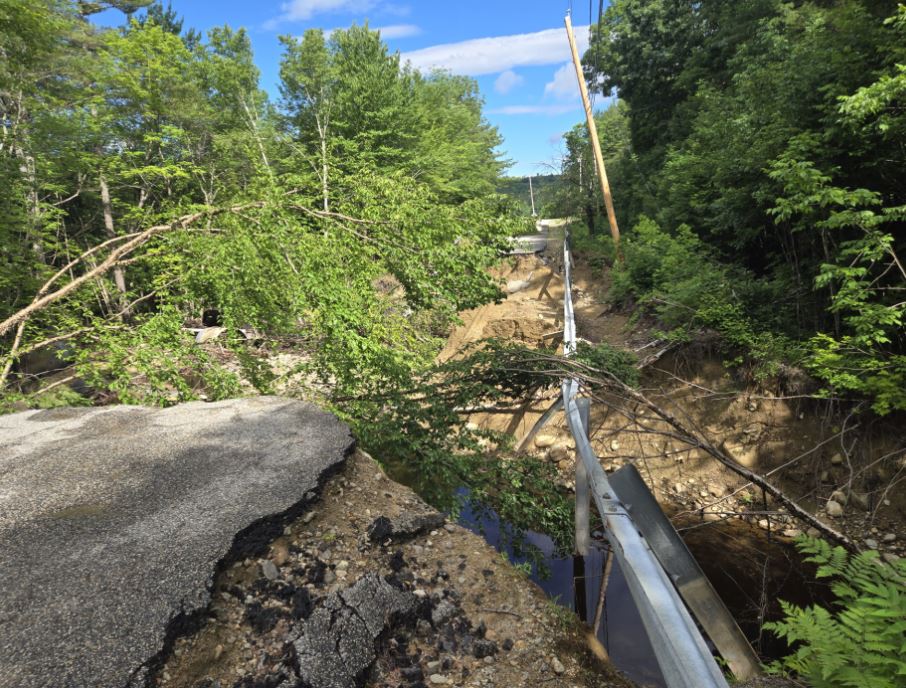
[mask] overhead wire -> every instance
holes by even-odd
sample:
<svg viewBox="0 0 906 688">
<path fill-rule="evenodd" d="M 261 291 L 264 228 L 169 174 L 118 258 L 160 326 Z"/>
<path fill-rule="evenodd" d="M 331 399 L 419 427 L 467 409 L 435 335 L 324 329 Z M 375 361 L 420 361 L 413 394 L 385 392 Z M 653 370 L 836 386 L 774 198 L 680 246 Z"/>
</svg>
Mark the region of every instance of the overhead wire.
<svg viewBox="0 0 906 688">
<path fill-rule="evenodd" d="M 592 26 L 596 26 L 596 31 L 600 31 L 603 14 L 604 0 L 599 0 L 598 7 L 597 21 L 594 25 L 592 22 L 592 4 L 593 0 L 589 0 L 589 39 L 591 44 L 592 34 Z M 594 74 L 596 80 L 600 74 L 599 58 L 600 50 L 600 37 L 598 36 L 594 44 L 594 49 L 593 53 L 594 59 Z M 591 93 L 591 100 L 593 111 L 598 90 L 596 84 L 592 84 Z"/>
</svg>

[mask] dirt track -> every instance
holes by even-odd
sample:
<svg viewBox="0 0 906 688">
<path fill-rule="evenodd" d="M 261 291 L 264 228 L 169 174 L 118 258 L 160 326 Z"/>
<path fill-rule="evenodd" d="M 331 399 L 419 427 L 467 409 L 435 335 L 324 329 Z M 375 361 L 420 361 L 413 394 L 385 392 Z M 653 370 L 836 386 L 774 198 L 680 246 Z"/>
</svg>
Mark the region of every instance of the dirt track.
<svg viewBox="0 0 906 688">
<path fill-rule="evenodd" d="M 563 305 L 564 292 L 558 253 L 559 243 L 552 242 L 552 249 L 542 255 L 513 256 L 495 272 L 508 295 L 504 301 L 460 313 L 463 324 L 454 330 L 438 358 L 442 361 L 454 357 L 464 346 L 481 339 L 493 337 L 522 343 L 532 347 L 556 345 L 562 351 Z M 587 265 L 577 265 L 574 274 L 574 297 L 577 323 L 581 337 L 593 342 L 604 341 L 624 347 L 628 341 L 625 329 L 627 317 L 613 312 L 601 317 L 606 308 L 603 298 L 607 286 L 598 277 L 596 284 Z M 479 427 L 508 432 L 518 440 L 522 438 L 552 402 L 557 393 L 548 391 L 544 396 L 528 400 L 517 414 L 475 414 L 468 419 Z"/>
</svg>

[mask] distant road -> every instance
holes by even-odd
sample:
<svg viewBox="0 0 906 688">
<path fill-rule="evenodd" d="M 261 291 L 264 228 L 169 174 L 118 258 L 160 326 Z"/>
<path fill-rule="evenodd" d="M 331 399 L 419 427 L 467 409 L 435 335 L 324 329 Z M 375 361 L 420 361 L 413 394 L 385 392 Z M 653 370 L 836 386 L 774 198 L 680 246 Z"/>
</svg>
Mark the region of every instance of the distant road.
<svg viewBox="0 0 906 688">
<path fill-rule="evenodd" d="M 509 251 L 508 255 L 522 255 L 542 252 L 548 243 L 548 232 L 540 232 L 536 234 L 513 237 L 513 248 Z"/>
<path fill-rule="evenodd" d="M 546 248 L 550 235 L 550 230 L 561 227 L 566 221 L 562 219 L 543 219 L 536 222 L 537 233 L 513 237 L 513 248 L 507 255 L 524 255 L 528 254 L 539 253 Z"/>
</svg>

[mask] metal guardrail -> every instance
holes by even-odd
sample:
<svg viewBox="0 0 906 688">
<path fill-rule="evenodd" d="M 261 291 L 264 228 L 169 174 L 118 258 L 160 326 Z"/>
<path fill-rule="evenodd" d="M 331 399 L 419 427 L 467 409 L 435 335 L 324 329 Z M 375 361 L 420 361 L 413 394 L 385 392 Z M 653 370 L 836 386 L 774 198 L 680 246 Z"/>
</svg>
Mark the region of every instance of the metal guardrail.
<svg viewBox="0 0 906 688">
<path fill-rule="evenodd" d="M 601 465 L 589 442 L 587 408 L 579 409 L 579 382 L 571 377 L 562 382 L 563 404 L 568 424 L 576 445 L 576 504 L 577 550 L 584 554 L 588 541 L 588 503 L 590 495 L 602 517 L 613 549 L 640 615 L 662 673 L 669 688 L 728 688 L 728 684 L 676 589 L 646 541 L 638 531 L 625 507 L 616 496 Z M 564 238 L 564 356 L 575 354 L 577 343 L 576 327 L 572 299 L 571 256 L 568 230 Z"/>
</svg>

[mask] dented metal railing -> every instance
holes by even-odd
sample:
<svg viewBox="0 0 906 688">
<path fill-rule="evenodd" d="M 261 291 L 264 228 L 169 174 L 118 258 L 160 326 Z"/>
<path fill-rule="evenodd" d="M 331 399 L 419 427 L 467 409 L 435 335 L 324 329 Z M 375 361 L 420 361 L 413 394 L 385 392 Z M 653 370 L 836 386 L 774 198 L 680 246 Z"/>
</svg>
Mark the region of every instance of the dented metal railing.
<svg viewBox="0 0 906 688">
<path fill-rule="evenodd" d="M 645 539 L 639 532 L 626 508 L 613 491 L 588 438 L 588 410 L 580 409 L 579 388 L 578 380 L 572 378 L 562 381 L 563 405 L 569 427 L 576 443 L 576 535 L 577 551 L 584 555 L 588 544 L 589 495 L 602 516 L 610 543 L 640 614 L 659 666 L 669 688 L 727 688 L 728 684 L 679 594 Z M 571 256 L 568 231 L 564 238 L 564 356 L 575 354 L 577 343 L 576 327 L 572 299 Z"/>
</svg>

